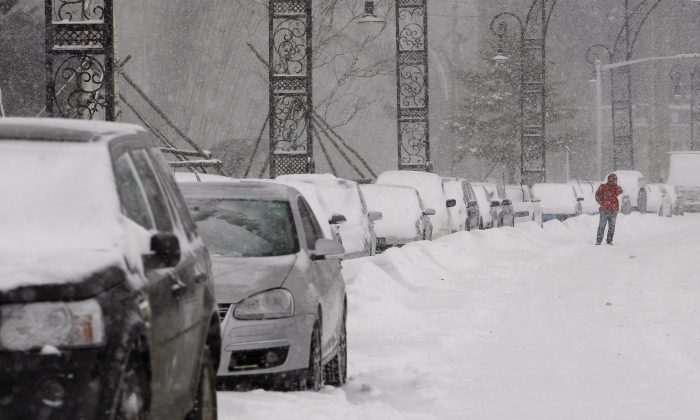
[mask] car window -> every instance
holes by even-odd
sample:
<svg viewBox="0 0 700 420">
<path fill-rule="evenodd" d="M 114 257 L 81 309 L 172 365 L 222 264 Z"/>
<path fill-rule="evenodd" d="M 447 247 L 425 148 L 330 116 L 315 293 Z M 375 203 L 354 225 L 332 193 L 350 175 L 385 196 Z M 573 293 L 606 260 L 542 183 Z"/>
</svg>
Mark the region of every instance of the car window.
<svg viewBox="0 0 700 420">
<path fill-rule="evenodd" d="M 189 238 L 191 239 L 193 234 L 196 230 L 196 226 L 190 214 L 180 191 L 173 178 L 171 170 L 167 162 L 160 152 L 150 148 L 148 152 L 154 165 L 155 170 L 159 173 L 159 177 L 163 182 L 164 187 L 167 191 L 175 211 Z"/>
<path fill-rule="evenodd" d="M 146 195 L 143 187 L 131 158 L 128 154 L 122 154 L 114 164 L 114 170 L 118 193 L 123 214 L 130 219 L 145 228 L 150 230 L 155 228 L 155 226 Z"/>
<path fill-rule="evenodd" d="M 221 199 L 208 198 L 204 199 L 190 199 L 187 203 L 197 225 L 199 233 L 212 254 L 227 257 L 264 257 L 294 254 L 299 250 L 297 235 L 291 208 L 287 201 L 274 201 L 247 199 Z"/>
<path fill-rule="evenodd" d="M 307 248 L 311 250 L 315 249 L 315 244 L 317 240 L 323 238 L 320 227 L 308 205 L 302 197 L 298 197 L 298 206 L 304 231 L 306 240 Z"/>
<path fill-rule="evenodd" d="M 157 229 L 163 231 L 172 231 L 173 227 L 171 216 L 164 192 L 159 184 L 149 158 L 145 150 L 142 149 L 138 150 L 131 150 L 130 154 L 145 191 L 155 222 Z"/>
</svg>

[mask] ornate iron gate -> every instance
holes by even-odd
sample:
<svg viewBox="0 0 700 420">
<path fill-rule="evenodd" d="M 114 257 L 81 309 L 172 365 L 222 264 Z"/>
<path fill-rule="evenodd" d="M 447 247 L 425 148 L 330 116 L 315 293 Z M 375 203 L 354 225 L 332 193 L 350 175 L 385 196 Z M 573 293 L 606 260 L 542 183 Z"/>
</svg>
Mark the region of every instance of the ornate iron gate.
<svg viewBox="0 0 700 420">
<path fill-rule="evenodd" d="M 111 121 L 115 120 L 114 51 L 114 28 L 112 0 L 46 0 L 45 6 L 46 108 L 48 116 L 79 119 L 103 119 Z"/>
<path fill-rule="evenodd" d="M 397 75 L 397 115 L 398 137 L 398 169 L 405 170 L 431 171 L 429 131 L 428 51 L 428 41 L 427 0 L 397 0 L 396 15 Z"/>
<path fill-rule="evenodd" d="M 269 0 L 269 94 L 270 178 L 285 174 L 314 172 L 312 141 L 313 128 L 312 123 L 313 104 L 312 97 L 312 31 L 311 0 Z"/>
</svg>

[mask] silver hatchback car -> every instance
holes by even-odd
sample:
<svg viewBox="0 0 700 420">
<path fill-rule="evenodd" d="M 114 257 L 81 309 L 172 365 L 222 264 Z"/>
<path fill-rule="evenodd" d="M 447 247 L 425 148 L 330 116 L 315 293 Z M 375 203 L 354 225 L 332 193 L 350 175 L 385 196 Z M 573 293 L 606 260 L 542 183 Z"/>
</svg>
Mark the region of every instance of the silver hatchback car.
<svg viewBox="0 0 700 420">
<path fill-rule="evenodd" d="M 337 386 L 343 385 L 347 375 L 346 319 L 347 304 L 340 260 L 344 252 L 342 245 L 335 240 L 325 237 L 316 216 L 300 193 L 292 187 L 270 183 L 237 182 L 233 183 L 181 183 L 180 187 L 200 233 L 211 254 L 214 274 L 215 294 L 219 307 L 222 341 L 221 362 L 217 372 L 217 383 L 221 389 L 246 389 L 257 387 L 289 390 L 318 389 L 325 383 Z"/>
</svg>

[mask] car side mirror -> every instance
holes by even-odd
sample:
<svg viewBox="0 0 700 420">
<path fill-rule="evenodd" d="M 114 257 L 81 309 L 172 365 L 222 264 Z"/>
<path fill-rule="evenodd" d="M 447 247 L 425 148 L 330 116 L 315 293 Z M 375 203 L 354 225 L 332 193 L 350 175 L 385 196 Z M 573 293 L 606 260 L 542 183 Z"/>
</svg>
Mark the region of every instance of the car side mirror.
<svg viewBox="0 0 700 420">
<path fill-rule="evenodd" d="M 492 201 L 490 205 L 490 207 L 498 207 L 502 204 L 498 201 Z"/>
<path fill-rule="evenodd" d="M 446 202 L 446 206 L 447 208 L 451 208 L 456 206 L 456 199 L 448 199 Z"/>
<path fill-rule="evenodd" d="M 333 224 L 338 225 L 345 223 L 347 220 L 345 216 L 343 215 L 338 214 L 334 214 L 329 220 L 329 224 Z"/>
<path fill-rule="evenodd" d="M 341 258 L 345 255 L 345 250 L 342 244 L 336 240 L 330 239 L 318 239 L 315 243 L 314 250 L 310 251 L 312 260 L 319 260 L 333 258 Z"/>
<path fill-rule="evenodd" d="M 426 208 L 425 210 L 424 208 L 423 214 L 427 216 L 434 216 L 436 213 L 435 209 L 430 208 Z"/>
<path fill-rule="evenodd" d="M 577 201 L 579 202 L 583 202 L 584 200 L 584 198 L 582 197 L 577 197 Z"/>
<path fill-rule="evenodd" d="M 368 218 L 370 222 L 378 221 L 383 219 L 383 215 L 382 212 L 376 211 L 371 211 L 369 212 L 368 213 Z"/>
<path fill-rule="evenodd" d="M 468 207 L 476 207 L 478 206 L 478 202 L 474 200 L 468 202 Z"/>
<path fill-rule="evenodd" d="M 143 257 L 144 261 L 144 269 L 149 270 L 164 268 L 174 267 L 180 262 L 181 256 L 181 250 L 178 237 L 173 232 L 158 232 L 151 237 L 151 253 Z"/>
<path fill-rule="evenodd" d="M 512 205 L 512 201 L 508 199 L 504 199 L 502 202 L 502 205 L 507 206 Z"/>
</svg>

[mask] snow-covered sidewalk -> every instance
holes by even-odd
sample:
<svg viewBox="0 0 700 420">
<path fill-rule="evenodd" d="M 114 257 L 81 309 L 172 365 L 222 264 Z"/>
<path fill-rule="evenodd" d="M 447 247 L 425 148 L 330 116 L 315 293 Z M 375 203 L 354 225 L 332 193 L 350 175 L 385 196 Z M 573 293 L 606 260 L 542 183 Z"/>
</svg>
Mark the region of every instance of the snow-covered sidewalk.
<svg viewBox="0 0 700 420">
<path fill-rule="evenodd" d="M 350 308 L 348 324 L 350 381 L 343 389 L 325 388 L 320 392 L 277 393 L 258 390 L 245 393 L 219 392 L 220 419 L 479 419 L 700 419 L 700 248 L 700 216 L 691 215 L 669 219 L 637 214 L 619 217 L 615 246 L 593 246 L 597 217 L 582 216 L 563 223 L 547 222 L 544 230 L 531 223 L 514 228 L 455 234 L 433 242 L 418 242 L 376 257 L 344 262 Z"/>
</svg>

